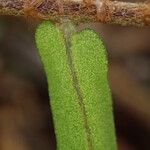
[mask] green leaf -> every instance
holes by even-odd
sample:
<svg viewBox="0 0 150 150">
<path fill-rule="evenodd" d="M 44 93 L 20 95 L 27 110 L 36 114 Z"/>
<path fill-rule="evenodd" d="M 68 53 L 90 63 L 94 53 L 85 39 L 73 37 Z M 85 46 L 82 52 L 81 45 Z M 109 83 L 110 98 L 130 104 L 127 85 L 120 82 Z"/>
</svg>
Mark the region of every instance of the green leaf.
<svg viewBox="0 0 150 150">
<path fill-rule="evenodd" d="M 60 150 L 116 150 L 116 143 L 114 125 L 112 109 L 112 104 L 110 91 L 108 83 L 107 74 L 108 69 L 107 62 L 106 51 L 101 39 L 99 37 L 95 32 L 89 29 L 84 30 L 79 33 L 71 34 L 70 39 L 66 39 L 63 32 L 58 28 L 49 22 L 44 22 L 37 28 L 36 35 L 36 41 L 37 47 L 47 75 L 47 79 L 49 87 L 49 95 L 51 98 L 50 102 L 54 120 L 55 130 L 57 141 L 57 149 Z"/>
</svg>

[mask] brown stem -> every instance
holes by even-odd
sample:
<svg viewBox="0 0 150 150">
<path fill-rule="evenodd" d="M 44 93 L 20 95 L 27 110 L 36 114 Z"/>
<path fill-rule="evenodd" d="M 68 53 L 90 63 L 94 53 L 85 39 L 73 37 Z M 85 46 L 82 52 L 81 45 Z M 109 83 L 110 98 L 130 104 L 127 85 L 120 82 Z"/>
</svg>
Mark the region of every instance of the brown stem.
<svg viewBox="0 0 150 150">
<path fill-rule="evenodd" d="M 85 22 L 89 21 L 96 22 L 100 22 L 110 24 L 117 24 L 125 26 L 150 26 L 150 4 L 148 3 L 140 3 L 120 2 L 118 1 L 100 0 L 50 0 L 0 0 L 0 14 L 3 15 L 25 16 L 30 16 L 42 19 L 48 20 L 52 20 L 56 22 L 59 22 L 61 17 L 67 17 L 73 21 L 76 22 Z"/>
</svg>

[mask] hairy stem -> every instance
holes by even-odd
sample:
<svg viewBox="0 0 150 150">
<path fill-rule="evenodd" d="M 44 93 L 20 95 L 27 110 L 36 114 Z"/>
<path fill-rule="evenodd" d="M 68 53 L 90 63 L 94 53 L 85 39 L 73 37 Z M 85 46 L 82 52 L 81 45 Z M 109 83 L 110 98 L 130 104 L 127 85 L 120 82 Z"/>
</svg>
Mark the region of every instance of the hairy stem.
<svg viewBox="0 0 150 150">
<path fill-rule="evenodd" d="M 100 22 L 110 24 L 117 24 L 125 26 L 150 26 L 150 3 L 139 3 L 121 2 L 117 1 L 101 0 L 61 0 L 30 0 L 32 1 L 24 0 L 0 0 L 0 14 L 3 15 L 25 16 L 29 16 L 38 18 L 46 20 L 52 20 L 56 22 L 59 22 L 61 17 L 67 16 L 70 19 L 75 22 L 85 22 L 89 21 L 96 22 Z"/>
</svg>

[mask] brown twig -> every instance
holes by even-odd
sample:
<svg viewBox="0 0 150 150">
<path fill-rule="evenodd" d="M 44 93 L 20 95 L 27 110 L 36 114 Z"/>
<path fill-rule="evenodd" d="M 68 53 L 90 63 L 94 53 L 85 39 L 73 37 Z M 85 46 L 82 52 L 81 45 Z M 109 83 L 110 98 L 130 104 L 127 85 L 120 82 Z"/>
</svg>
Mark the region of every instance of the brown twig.
<svg viewBox="0 0 150 150">
<path fill-rule="evenodd" d="M 101 0 L 0 0 L 0 14 L 3 15 L 25 16 L 30 16 L 42 19 L 48 20 L 52 20 L 58 22 L 59 22 L 61 17 L 65 17 L 64 16 L 69 18 L 75 22 L 87 22 L 85 21 L 99 22 L 111 24 L 117 24 L 125 26 L 150 26 L 150 4 L 148 3 L 139 3 L 121 2 L 117 1 Z"/>
</svg>

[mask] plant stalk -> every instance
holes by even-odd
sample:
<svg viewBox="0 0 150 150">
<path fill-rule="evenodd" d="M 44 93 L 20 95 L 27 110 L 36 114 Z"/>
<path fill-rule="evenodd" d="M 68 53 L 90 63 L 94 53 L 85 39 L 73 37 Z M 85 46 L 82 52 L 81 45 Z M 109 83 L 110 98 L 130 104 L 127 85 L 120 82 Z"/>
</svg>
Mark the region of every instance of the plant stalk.
<svg viewBox="0 0 150 150">
<path fill-rule="evenodd" d="M 70 19 L 74 22 L 76 23 L 83 22 L 99 22 L 109 24 L 116 24 L 124 26 L 136 26 L 141 27 L 146 26 L 150 26 L 150 3 L 141 3 L 121 2 L 117 1 L 101 0 L 61 0 L 29 0 L 31 1 L 25 0 L 0 0 L 0 15 L 26 16 L 28 16 L 38 18 L 44 20 L 51 20 L 57 22 L 59 22 L 61 17 L 65 16 Z"/>
</svg>

